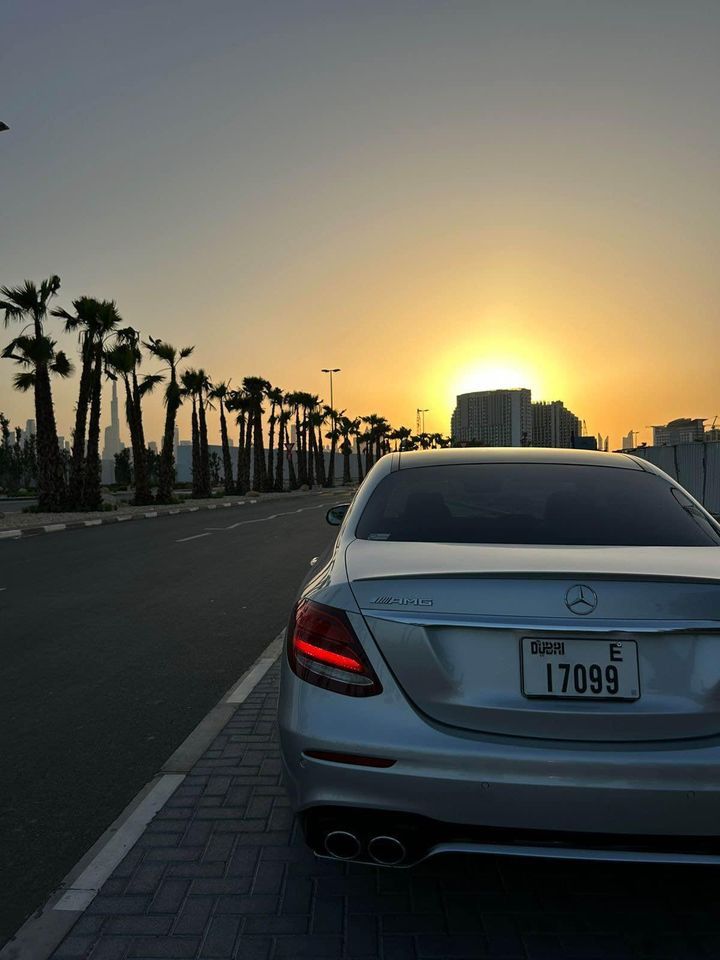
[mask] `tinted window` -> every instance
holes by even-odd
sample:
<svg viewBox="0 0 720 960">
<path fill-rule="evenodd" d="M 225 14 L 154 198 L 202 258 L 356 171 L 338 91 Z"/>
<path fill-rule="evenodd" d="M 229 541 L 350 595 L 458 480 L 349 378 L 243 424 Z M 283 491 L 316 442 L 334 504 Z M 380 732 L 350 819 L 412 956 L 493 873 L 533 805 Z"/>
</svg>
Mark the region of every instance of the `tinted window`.
<svg viewBox="0 0 720 960">
<path fill-rule="evenodd" d="M 448 465 L 402 469 L 386 477 L 376 488 L 362 514 L 355 533 L 360 539 L 433 542 L 591 545 L 639 545 L 708 546 L 720 544 L 719 528 L 684 495 L 658 476 L 637 470 L 562 464 L 524 463 Z"/>
</svg>

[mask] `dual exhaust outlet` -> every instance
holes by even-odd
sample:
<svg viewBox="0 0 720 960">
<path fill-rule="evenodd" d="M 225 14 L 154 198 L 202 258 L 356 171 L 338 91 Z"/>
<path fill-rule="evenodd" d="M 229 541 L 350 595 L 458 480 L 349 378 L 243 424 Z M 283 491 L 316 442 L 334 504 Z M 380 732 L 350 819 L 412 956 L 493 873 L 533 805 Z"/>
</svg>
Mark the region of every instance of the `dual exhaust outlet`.
<svg viewBox="0 0 720 960">
<path fill-rule="evenodd" d="M 367 856 L 374 863 L 384 866 L 397 866 L 405 860 L 407 853 L 405 846 L 397 837 L 385 835 L 378 835 L 372 837 L 367 844 Z M 348 860 L 358 859 L 362 851 L 362 843 L 356 834 L 349 831 L 339 830 L 334 830 L 327 833 L 324 840 L 324 846 L 328 855 L 335 859 Z"/>
</svg>

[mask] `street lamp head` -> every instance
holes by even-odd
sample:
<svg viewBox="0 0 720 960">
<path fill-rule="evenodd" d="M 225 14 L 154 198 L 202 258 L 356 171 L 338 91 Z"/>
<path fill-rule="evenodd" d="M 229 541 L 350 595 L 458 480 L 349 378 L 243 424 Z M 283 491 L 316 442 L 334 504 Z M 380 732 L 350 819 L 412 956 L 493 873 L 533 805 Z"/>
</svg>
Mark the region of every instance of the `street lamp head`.
<svg viewBox="0 0 720 960">
<path fill-rule="evenodd" d="M 341 372 L 341 368 L 322 368 L 321 372 L 326 373 L 334 373 Z"/>
<path fill-rule="evenodd" d="M 8 125 L 0 120 L 0 132 L 8 131 L 10 129 Z"/>
</svg>

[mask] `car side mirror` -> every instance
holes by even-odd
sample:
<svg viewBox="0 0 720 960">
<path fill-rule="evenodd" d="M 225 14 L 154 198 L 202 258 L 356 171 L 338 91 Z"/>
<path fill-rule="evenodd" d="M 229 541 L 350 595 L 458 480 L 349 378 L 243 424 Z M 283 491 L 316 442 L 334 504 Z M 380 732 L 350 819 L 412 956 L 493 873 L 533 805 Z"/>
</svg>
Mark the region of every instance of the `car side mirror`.
<svg viewBox="0 0 720 960">
<path fill-rule="evenodd" d="M 333 526 L 339 526 L 341 525 L 351 504 L 347 503 L 333 506 L 327 512 L 326 517 L 327 523 Z"/>
</svg>

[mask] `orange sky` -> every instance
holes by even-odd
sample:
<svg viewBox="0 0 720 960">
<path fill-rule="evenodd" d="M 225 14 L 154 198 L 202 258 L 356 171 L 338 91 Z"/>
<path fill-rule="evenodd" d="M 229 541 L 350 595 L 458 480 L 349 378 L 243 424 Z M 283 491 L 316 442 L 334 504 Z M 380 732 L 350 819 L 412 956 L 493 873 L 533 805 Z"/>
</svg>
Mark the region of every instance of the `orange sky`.
<svg viewBox="0 0 720 960">
<path fill-rule="evenodd" d="M 446 432 L 457 391 L 527 385 L 536 399 L 560 399 L 616 447 L 624 433 L 681 416 L 714 417 L 720 410 L 715 371 L 715 330 L 720 291 L 720 194 L 718 190 L 720 74 L 720 8 L 703 2 L 576 3 L 569 0 L 454 2 L 216 4 L 211 13 L 184 1 L 110 9 L 79 0 L 33 24 L 38 56 L 31 65 L 21 41 L 11 39 L 0 68 L 11 130 L 0 139 L 1 236 L 0 283 L 61 274 L 63 306 L 80 294 L 115 298 L 126 322 L 177 344 L 196 343 L 194 361 L 219 380 L 258 373 L 284 388 L 328 393 L 323 366 L 339 366 L 335 403 L 352 414 L 381 413 L 397 424 L 414 425 L 416 406 L 428 407 L 427 429 Z M 10 390 L 11 364 L 0 364 L 0 408 L 21 424 L 32 414 L 30 400 Z M 76 380 L 56 388 L 59 430 L 69 437 Z M 147 402 L 147 437 L 160 439 L 163 411 L 159 396 Z M 11 0 L 12 37 L 23 37 L 32 5 Z M 185 411 L 180 432 L 190 433 Z"/>
</svg>

